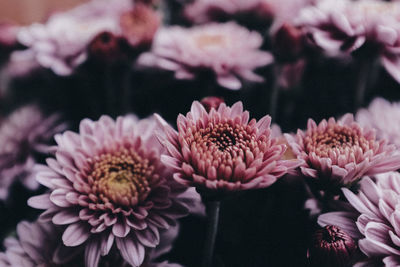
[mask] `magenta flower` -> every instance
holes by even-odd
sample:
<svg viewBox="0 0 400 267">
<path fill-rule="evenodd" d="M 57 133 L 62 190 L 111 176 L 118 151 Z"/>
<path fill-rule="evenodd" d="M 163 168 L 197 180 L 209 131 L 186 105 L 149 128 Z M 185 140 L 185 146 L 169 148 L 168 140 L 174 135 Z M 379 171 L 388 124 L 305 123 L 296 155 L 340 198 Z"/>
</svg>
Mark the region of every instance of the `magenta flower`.
<svg viewBox="0 0 400 267">
<path fill-rule="evenodd" d="M 396 147 L 393 145 L 388 145 L 386 140 L 375 139 L 375 131 L 367 127 L 363 128 L 355 122 L 351 114 L 347 114 L 337 121 L 333 118 L 321 121 L 318 126 L 312 119 L 309 119 L 306 131 L 298 130 L 297 135 L 293 136 L 288 134 L 285 135 L 293 151 L 297 158 L 305 160 L 300 169 L 305 176 L 316 178 L 338 184 L 344 185 L 352 183 L 364 175 L 371 175 L 395 170 L 400 168 L 400 155 L 395 153 Z"/>
<path fill-rule="evenodd" d="M 60 266 L 84 266 L 83 247 L 67 247 L 62 244 L 61 239 L 62 232 L 60 227 L 55 226 L 52 222 L 35 222 L 31 223 L 24 221 L 18 224 L 17 229 L 18 239 L 11 237 L 5 239 L 4 243 L 5 249 L 4 253 L 0 252 L 0 266 L 5 267 L 21 266 L 26 267 L 34 267 L 41 266 L 45 267 Z M 143 266 L 150 267 L 181 267 L 181 265 L 176 264 L 165 261 L 159 262 L 158 259 L 172 249 L 173 242 L 177 237 L 179 230 L 179 225 L 177 224 L 169 229 L 160 232 L 160 244 L 155 248 L 150 250 Z M 105 266 L 116 266 L 126 267 L 131 266 L 117 255 L 113 255 L 102 262 Z"/>
<path fill-rule="evenodd" d="M 366 261 L 382 260 L 385 266 L 400 266 L 400 212 L 398 203 L 400 198 L 400 174 L 396 172 L 391 172 L 377 175 L 375 179 L 367 177 L 361 180 L 358 195 L 345 188 L 342 189 L 345 196 L 354 209 L 353 211 L 340 211 L 327 213 L 320 216 L 318 220 L 319 224 L 323 226 L 328 224 L 335 225 L 341 228 L 353 238 L 357 240 L 360 250 L 370 259 Z"/>
<path fill-rule="evenodd" d="M 320 47 L 328 54 L 333 56 L 345 54 L 356 50 L 365 44 L 374 50 L 369 54 L 379 59 L 384 67 L 393 78 L 400 82 L 400 2 L 396 1 L 387 2 L 378 0 L 362 0 L 358 1 L 344 0 L 319 0 L 316 5 L 302 10 L 296 21 L 297 25 L 302 27 L 306 35 L 308 35 L 311 42 Z"/>
<path fill-rule="evenodd" d="M 367 109 L 362 109 L 358 111 L 356 115 L 356 119 L 359 124 L 363 126 L 368 126 L 376 129 L 377 138 L 381 139 L 385 139 L 394 144 L 398 147 L 400 147 L 400 130 L 399 126 L 400 122 L 400 103 L 391 103 L 382 98 L 377 98 L 372 101 Z"/>
<path fill-rule="evenodd" d="M 150 46 L 157 31 L 160 25 L 161 21 L 160 15 L 150 7 L 149 7 L 144 4 L 138 3 L 129 11 L 125 12 L 121 15 L 120 22 L 121 29 L 122 35 L 132 47 L 137 48 L 149 47 Z"/>
<path fill-rule="evenodd" d="M 31 223 L 24 220 L 17 225 L 17 231 L 18 239 L 11 237 L 5 239 L 4 244 L 6 251 L 3 253 L 0 252 L 0 266 L 5 267 L 21 266 L 22 267 L 32 267 L 41 266 L 45 267 L 56 266 L 83 266 L 83 264 L 77 264 L 83 260 L 81 248 L 69 248 L 65 246 L 60 242 L 61 234 L 61 230 L 51 223 L 47 223 L 35 222 Z"/>
<path fill-rule="evenodd" d="M 265 66 L 273 62 L 273 56 L 267 52 L 259 50 L 263 40 L 261 35 L 256 32 L 251 32 L 244 28 L 230 21 L 229 23 L 221 24 L 214 23 L 190 28 L 184 28 L 177 26 L 160 29 L 156 35 L 153 44 L 152 52 L 142 54 L 139 58 L 138 62 L 140 66 L 154 67 L 174 71 L 176 79 L 193 79 L 199 71 L 209 70 L 215 74 L 218 84 L 224 87 L 234 90 L 240 89 L 242 84 L 239 78 L 260 83 L 264 79 L 253 72 L 254 69 Z"/>
<path fill-rule="evenodd" d="M 37 180 L 49 188 L 51 192 L 29 199 L 29 206 L 47 210 L 39 217 L 44 220 L 51 220 L 55 224 L 67 226 L 61 238 L 66 246 L 77 246 L 85 243 L 85 259 L 87 266 L 96 266 L 101 256 L 107 255 L 114 243 L 125 261 L 134 266 L 139 266 L 143 263 L 147 251 L 157 246 L 160 241 L 160 231 L 174 225 L 177 218 L 187 215 L 190 202 L 198 195 L 191 194 L 173 180 L 171 171 L 159 162 L 163 148 L 153 134 L 156 128 L 156 120 L 148 119 L 139 121 L 133 116 L 118 117 L 116 121 L 107 116 L 103 116 L 97 121 L 85 119 L 81 122 L 79 134 L 68 131 L 61 135 L 56 135 L 56 158 L 47 160 L 48 167 L 37 175 Z"/>
<path fill-rule="evenodd" d="M 121 34 L 119 22 L 120 15 L 132 6 L 132 1 L 128 0 L 114 0 L 110 1 L 104 0 L 93 0 L 66 12 L 53 14 L 44 25 L 36 23 L 30 26 L 21 29 L 18 34 L 18 41 L 28 47 L 28 51 L 31 51 L 39 64 L 46 68 L 51 68 L 57 75 L 69 75 L 73 73 L 74 69 L 85 61 L 87 57 L 87 47 L 93 38 L 100 33 L 106 31 L 116 34 Z"/>
<path fill-rule="evenodd" d="M 0 123 L 0 200 L 6 199 L 8 195 L 9 187 L 15 182 L 19 180 L 27 188 L 33 190 L 37 189 L 39 185 L 34 177 L 38 169 L 35 165 L 35 154 L 39 153 L 46 154 L 51 153 L 50 142 L 55 134 L 66 129 L 65 124 L 59 122 L 59 115 L 55 114 L 46 118 L 36 106 L 25 106 L 18 109 L 11 114 Z"/>
<path fill-rule="evenodd" d="M 267 187 L 274 183 L 277 179 L 296 167 L 300 164 L 297 160 L 282 160 L 287 146 L 278 143 L 277 139 L 271 138 L 270 117 L 266 116 L 256 122 L 255 118 L 249 122 L 249 111 L 243 111 L 242 103 L 238 102 L 231 107 L 227 107 L 223 102 L 217 110 L 213 108 L 208 113 L 199 102 L 195 101 L 186 116 L 179 115 L 177 120 L 178 132 L 172 129 L 161 117 L 157 117 L 164 130 L 159 133 L 159 139 L 169 152 L 169 156 L 163 154 L 162 161 L 175 170 L 174 179 L 183 185 L 212 190 L 234 191 Z"/>
<path fill-rule="evenodd" d="M 316 231 L 313 236 L 312 243 L 309 248 L 307 254 L 312 267 L 322 266 L 327 267 L 343 267 L 350 266 L 350 263 L 356 251 L 357 247 L 356 243 L 348 234 L 338 227 L 332 225 L 328 225 L 323 228 Z"/>
<path fill-rule="evenodd" d="M 7 49 L 12 48 L 17 45 L 17 35 L 19 28 L 19 26 L 15 24 L 6 22 L 2 21 L 4 22 L 0 22 L 0 49 L 3 48 Z"/>
</svg>

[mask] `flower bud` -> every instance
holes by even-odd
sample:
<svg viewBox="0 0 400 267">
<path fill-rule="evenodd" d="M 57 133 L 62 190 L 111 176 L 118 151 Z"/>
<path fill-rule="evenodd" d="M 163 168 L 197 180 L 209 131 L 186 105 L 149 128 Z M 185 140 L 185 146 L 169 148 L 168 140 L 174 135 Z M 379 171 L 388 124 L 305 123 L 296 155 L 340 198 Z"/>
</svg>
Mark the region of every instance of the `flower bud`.
<svg viewBox="0 0 400 267">
<path fill-rule="evenodd" d="M 318 267 L 322 266 L 327 267 L 340 267 L 351 266 L 351 260 L 357 247 L 355 241 L 346 233 L 337 226 L 328 225 L 321 229 L 316 231 L 313 236 L 312 243 L 308 250 L 308 256 L 310 263 L 310 267 Z"/>
</svg>

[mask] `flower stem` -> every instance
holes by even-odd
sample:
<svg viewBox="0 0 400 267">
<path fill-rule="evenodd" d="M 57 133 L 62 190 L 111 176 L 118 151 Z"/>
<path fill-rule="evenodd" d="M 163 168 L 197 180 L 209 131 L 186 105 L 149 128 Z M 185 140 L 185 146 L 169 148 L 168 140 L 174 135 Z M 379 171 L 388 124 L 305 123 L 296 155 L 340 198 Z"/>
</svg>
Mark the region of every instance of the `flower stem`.
<svg viewBox="0 0 400 267">
<path fill-rule="evenodd" d="M 207 232 L 203 257 L 202 267 L 212 267 L 213 265 L 213 257 L 216 238 L 218 228 L 219 214 L 220 205 L 220 201 L 210 201 L 206 203 L 206 204 L 208 220 Z"/>
<path fill-rule="evenodd" d="M 360 64 L 356 84 L 355 90 L 354 109 L 355 112 L 361 107 L 364 101 L 366 91 L 368 83 L 369 70 L 370 66 L 368 61 L 365 61 Z"/>
<path fill-rule="evenodd" d="M 279 82 L 280 68 L 279 63 L 274 66 L 274 80 L 272 85 L 270 98 L 269 107 L 269 114 L 271 117 L 272 121 L 276 121 L 276 117 L 278 102 L 279 93 L 280 89 Z"/>
<path fill-rule="evenodd" d="M 358 65 L 358 72 L 355 90 L 354 107 L 354 113 L 364 104 L 366 92 L 370 88 L 375 84 L 376 80 L 377 72 L 378 68 L 376 68 L 377 59 L 373 57 L 368 59 L 361 59 Z"/>
</svg>

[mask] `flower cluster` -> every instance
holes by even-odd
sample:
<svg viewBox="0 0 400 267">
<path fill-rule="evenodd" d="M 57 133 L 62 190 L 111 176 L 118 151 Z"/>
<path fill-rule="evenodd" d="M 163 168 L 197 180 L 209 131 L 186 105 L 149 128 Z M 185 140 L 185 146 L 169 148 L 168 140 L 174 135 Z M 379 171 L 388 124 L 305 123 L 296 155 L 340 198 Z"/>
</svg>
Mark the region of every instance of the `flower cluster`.
<svg viewBox="0 0 400 267">
<path fill-rule="evenodd" d="M 342 267 L 355 266 L 400 266 L 400 42 L 400 1 L 368 0 L 216 0 L 171 1 L 150 0 L 83 0 L 81 4 L 63 10 L 63 1 L 39 1 L 51 5 L 42 10 L 39 4 L 34 9 L 9 1 L 0 2 L 0 266 L 44 267 L 67 266 L 107 267 L 256 266 Z M 28 12 L 47 14 L 31 22 Z M 4 20 L 1 14 L 9 14 L 10 20 Z"/>
</svg>

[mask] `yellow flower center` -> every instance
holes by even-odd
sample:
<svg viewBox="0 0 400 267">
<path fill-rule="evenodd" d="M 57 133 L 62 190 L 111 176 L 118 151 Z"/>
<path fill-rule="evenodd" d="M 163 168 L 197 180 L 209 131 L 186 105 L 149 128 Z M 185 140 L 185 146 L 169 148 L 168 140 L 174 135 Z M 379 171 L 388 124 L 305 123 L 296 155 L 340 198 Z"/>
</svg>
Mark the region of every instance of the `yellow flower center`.
<svg viewBox="0 0 400 267">
<path fill-rule="evenodd" d="M 100 198 L 105 204 L 110 202 L 124 206 L 133 206 L 146 199 L 151 190 L 151 185 L 160 177 L 154 173 L 155 167 L 150 164 L 148 159 L 144 159 L 134 151 L 131 149 L 123 149 L 116 153 L 105 153 L 95 158 L 93 162 L 93 169 L 88 178 L 94 194 Z"/>
</svg>

